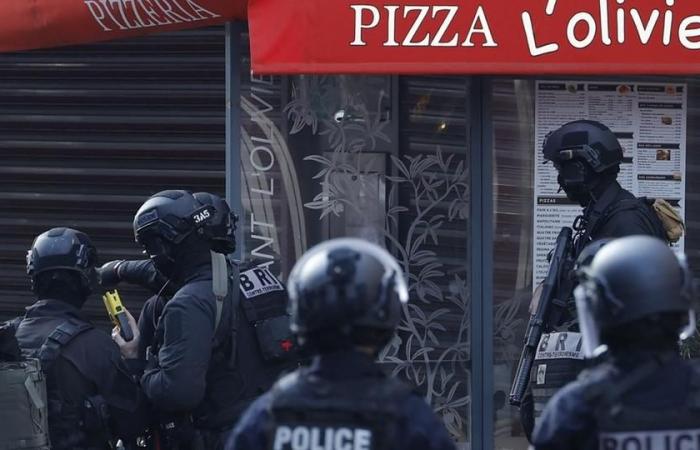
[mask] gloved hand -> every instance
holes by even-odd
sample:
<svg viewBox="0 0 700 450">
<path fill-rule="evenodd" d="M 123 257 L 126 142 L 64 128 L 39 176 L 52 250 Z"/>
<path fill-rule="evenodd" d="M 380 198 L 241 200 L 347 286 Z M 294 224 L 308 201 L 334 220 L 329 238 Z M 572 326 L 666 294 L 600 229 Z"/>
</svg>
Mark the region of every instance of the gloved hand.
<svg viewBox="0 0 700 450">
<path fill-rule="evenodd" d="M 160 294 L 168 296 L 172 296 L 177 290 L 173 283 L 169 283 L 166 277 L 157 271 L 151 260 L 137 260 L 133 261 L 119 260 L 108 262 L 98 269 L 99 276 L 101 285 L 106 288 L 112 288 L 121 282 L 133 284 L 143 287 L 149 290 L 154 294 Z"/>
<path fill-rule="evenodd" d="M 101 286 L 107 289 L 112 289 L 116 287 L 122 280 L 119 275 L 119 267 L 126 261 L 122 260 L 117 260 L 108 262 L 99 268 L 97 270 L 98 276 L 98 280 Z"/>
</svg>

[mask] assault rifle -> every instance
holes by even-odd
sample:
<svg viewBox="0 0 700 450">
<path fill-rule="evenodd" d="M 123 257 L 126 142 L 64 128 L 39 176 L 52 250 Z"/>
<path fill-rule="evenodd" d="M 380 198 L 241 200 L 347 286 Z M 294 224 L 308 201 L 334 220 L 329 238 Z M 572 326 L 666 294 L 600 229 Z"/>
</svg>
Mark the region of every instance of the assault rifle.
<svg viewBox="0 0 700 450">
<path fill-rule="evenodd" d="M 572 262 L 573 252 L 572 229 L 568 227 L 563 227 L 558 235 L 555 247 L 551 256 L 549 270 L 543 284 L 541 294 L 537 303 L 536 310 L 530 319 L 525 336 L 523 348 L 509 396 L 510 405 L 518 406 L 521 404 L 529 383 L 531 371 L 539 342 L 543 333 L 557 326 L 566 307 L 571 291 L 568 280 L 573 266 Z"/>
</svg>

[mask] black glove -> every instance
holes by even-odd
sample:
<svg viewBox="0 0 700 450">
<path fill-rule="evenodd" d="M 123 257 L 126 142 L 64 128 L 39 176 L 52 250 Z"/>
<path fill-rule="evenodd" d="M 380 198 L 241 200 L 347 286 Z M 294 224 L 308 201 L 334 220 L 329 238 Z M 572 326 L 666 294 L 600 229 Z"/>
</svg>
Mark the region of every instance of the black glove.
<svg viewBox="0 0 700 450">
<path fill-rule="evenodd" d="M 120 265 L 126 261 L 122 260 L 116 260 L 108 262 L 101 267 L 97 269 L 98 276 L 98 280 L 101 286 L 107 289 L 112 289 L 116 287 L 122 280 L 120 278 L 118 273 Z"/>
<path fill-rule="evenodd" d="M 177 290 L 173 284 L 155 268 L 151 260 L 140 260 L 132 261 L 118 260 L 109 262 L 102 266 L 98 271 L 102 286 L 108 288 L 116 286 L 119 282 L 124 282 L 137 285 L 145 288 L 149 290 L 154 294 L 160 294 L 168 296 L 172 296 Z"/>
</svg>

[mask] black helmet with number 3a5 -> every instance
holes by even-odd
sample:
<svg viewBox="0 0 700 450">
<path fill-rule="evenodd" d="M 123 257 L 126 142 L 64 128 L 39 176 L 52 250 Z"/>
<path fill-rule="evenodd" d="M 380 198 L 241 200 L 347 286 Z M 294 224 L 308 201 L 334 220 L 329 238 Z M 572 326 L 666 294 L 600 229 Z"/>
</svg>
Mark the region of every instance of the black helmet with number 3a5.
<svg viewBox="0 0 700 450">
<path fill-rule="evenodd" d="M 200 236 L 204 242 L 204 226 L 215 215 L 215 208 L 210 205 L 202 205 L 190 192 L 182 190 L 167 190 L 153 195 L 140 207 L 135 216 L 133 225 L 136 242 L 143 247 L 160 272 L 167 276 L 171 276 L 175 269 L 176 249 L 188 238 L 194 234 Z"/>
<path fill-rule="evenodd" d="M 402 303 L 408 302 L 408 291 L 403 272 L 394 258 L 384 249 L 361 239 L 351 238 L 340 238 L 321 243 L 306 252 L 293 268 L 288 281 L 292 332 L 296 334 L 300 343 L 325 346 L 352 344 L 381 346 L 389 339 L 402 317 Z"/>
<path fill-rule="evenodd" d="M 69 228 L 53 228 L 39 235 L 34 241 L 26 256 L 27 272 L 32 282 L 32 288 L 36 290 L 37 277 L 46 272 L 61 270 L 77 273 L 81 281 L 83 291 L 88 295 L 96 280 L 97 251 L 90 239 L 85 233 Z"/>
<path fill-rule="evenodd" d="M 213 215 L 209 221 L 207 221 L 203 227 L 204 236 L 208 239 L 214 252 L 225 254 L 230 254 L 235 252 L 236 248 L 236 241 L 235 234 L 238 217 L 231 210 L 226 200 L 219 196 L 208 192 L 199 192 L 192 195 L 203 205 L 209 205 L 213 206 L 215 210 Z"/>
</svg>

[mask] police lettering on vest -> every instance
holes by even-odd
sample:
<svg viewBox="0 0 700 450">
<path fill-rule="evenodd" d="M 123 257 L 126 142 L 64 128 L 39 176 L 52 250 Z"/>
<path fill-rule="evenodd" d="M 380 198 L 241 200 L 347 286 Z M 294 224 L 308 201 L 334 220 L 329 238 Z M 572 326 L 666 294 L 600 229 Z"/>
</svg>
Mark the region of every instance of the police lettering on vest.
<svg viewBox="0 0 700 450">
<path fill-rule="evenodd" d="M 700 429 L 694 429 L 690 430 L 647 431 L 608 433 L 601 434 L 599 442 L 601 450 L 700 450 Z"/>
<path fill-rule="evenodd" d="M 339 427 L 297 426 L 277 426 L 272 450 L 373 450 L 373 436 L 370 430 L 361 428 Z"/>
</svg>

